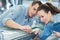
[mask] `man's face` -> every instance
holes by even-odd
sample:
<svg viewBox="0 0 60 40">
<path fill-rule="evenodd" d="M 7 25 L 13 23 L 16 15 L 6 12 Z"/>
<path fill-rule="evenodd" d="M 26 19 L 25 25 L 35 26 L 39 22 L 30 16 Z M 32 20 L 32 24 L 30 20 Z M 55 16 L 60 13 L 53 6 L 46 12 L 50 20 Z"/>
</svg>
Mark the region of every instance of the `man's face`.
<svg viewBox="0 0 60 40">
<path fill-rule="evenodd" d="M 32 6 L 32 4 L 29 8 L 28 15 L 31 17 L 35 16 L 37 11 L 37 9 L 39 6 L 39 4 L 37 2 L 36 4 Z"/>
</svg>

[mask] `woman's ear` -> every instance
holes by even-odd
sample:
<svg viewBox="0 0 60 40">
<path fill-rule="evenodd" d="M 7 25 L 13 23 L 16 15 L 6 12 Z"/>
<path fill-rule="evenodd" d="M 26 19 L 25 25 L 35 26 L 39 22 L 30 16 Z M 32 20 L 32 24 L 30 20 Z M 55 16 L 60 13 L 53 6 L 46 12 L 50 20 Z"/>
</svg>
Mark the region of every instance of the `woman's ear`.
<svg viewBox="0 0 60 40">
<path fill-rule="evenodd" d="M 48 11 L 48 15 L 52 16 L 51 15 L 51 11 Z"/>
</svg>

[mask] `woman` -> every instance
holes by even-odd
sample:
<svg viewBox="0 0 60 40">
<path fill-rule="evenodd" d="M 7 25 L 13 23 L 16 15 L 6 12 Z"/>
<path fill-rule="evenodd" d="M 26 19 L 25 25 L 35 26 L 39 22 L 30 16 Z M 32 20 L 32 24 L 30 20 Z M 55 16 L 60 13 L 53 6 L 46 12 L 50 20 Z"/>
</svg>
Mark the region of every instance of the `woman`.
<svg viewBox="0 0 60 40">
<path fill-rule="evenodd" d="M 56 7 L 51 4 L 52 3 L 47 3 L 45 4 L 40 5 L 40 6 L 37 11 L 37 14 L 41 20 L 41 21 L 45 23 L 46 25 L 43 31 L 39 33 L 39 38 L 42 40 L 47 40 L 45 39 L 53 33 L 53 27 L 54 29 L 53 24 L 60 22 L 59 18 L 60 20 L 60 10 Z M 54 33 L 55 33 L 55 32 L 54 31 Z"/>
</svg>

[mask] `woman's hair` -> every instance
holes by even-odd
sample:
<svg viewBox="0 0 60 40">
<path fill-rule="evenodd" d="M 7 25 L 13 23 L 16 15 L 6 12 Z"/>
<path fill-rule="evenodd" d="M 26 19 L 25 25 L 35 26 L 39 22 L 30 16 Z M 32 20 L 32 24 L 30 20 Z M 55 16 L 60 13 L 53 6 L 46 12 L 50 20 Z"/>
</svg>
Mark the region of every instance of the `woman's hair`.
<svg viewBox="0 0 60 40">
<path fill-rule="evenodd" d="M 52 5 L 53 4 L 46 2 L 48 3 L 42 4 L 40 5 L 37 11 L 37 12 L 41 10 L 44 10 L 47 14 L 49 10 L 50 11 L 52 11 L 50 12 L 54 15 L 58 13 L 60 13 L 60 10 L 56 7 Z"/>
</svg>

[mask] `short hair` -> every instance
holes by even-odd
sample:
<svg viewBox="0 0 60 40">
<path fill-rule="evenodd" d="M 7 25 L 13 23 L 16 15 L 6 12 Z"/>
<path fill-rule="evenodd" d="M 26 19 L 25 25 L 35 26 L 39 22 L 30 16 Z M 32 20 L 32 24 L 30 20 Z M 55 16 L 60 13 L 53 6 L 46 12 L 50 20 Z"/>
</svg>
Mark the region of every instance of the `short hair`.
<svg viewBox="0 0 60 40">
<path fill-rule="evenodd" d="M 40 4 L 42 4 L 41 1 L 33 1 L 32 6 L 36 4 L 42 5 Z"/>
</svg>

